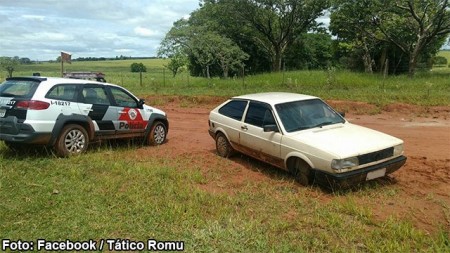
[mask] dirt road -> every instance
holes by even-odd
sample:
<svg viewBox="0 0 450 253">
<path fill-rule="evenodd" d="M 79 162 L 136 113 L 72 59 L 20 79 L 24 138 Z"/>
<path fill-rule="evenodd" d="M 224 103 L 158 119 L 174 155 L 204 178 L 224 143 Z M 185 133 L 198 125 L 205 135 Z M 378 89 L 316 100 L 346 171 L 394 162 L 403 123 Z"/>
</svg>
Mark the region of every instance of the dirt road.
<svg viewBox="0 0 450 253">
<path fill-rule="evenodd" d="M 327 101 L 333 106 L 347 111 L 346 117 L 350 122 L 381 131 L 403 139 L 405 143 L 405 154 L 408 158 L 407 163 L 398 171 L 394 173 L 387 179 L 381 180 L 381 191 L 385 193 L 375 196 L 360 196 L 364 194 L 351 193 L 343 196 L 337 196 L 326 192 L 317 187 L 311 188 L 311 195 L 326 203 L 330 201 L 344 199 L 350 197 L 355 198 L 358 203 L 370 207 L 375 219 L 384 220 L 389 217 L 412 220 L 415 226 L 433 234 L 439 227 L 450 232 L 450 107 L 423 107 L 407 105 L 392 105 L 384 107 L 381 113 L 370 115 L 365 114 L 361 107 L 371 107 L 367 104 L 338 101 Z M 275 170 L 271 166 L 260 163 L 252 159 L 239 157 L 229 159 L 230 163 L 225 164 L 215 153 L 215 144 L 213 140 L 208 134 L 208 115 L 210 110 L 222 102 L 224 98 L 206 98 L 196 99 L 187 102 L 178 98 L 168 98 L 158 106 L 167 112 L 170 122 L 170 127 L 168 143 L 160 147 L 157 152 L 166 157 L 175 159 L 179 156 L 191 156 L 194 164 L 207 173 L 216 170 L 225 170 L 229 167 L 235 168 L 229 170 L 227 176 L 221 177 L 221 183 L 212 183 L 201 187 L 207 191 L 233 194 L 229 186 L 238 188 L 245 182 L 252 181 L 271 180 L 271 175 L 264 170 Z M 375 202 L 372 197 L 379 198 Z"/>
</svg>

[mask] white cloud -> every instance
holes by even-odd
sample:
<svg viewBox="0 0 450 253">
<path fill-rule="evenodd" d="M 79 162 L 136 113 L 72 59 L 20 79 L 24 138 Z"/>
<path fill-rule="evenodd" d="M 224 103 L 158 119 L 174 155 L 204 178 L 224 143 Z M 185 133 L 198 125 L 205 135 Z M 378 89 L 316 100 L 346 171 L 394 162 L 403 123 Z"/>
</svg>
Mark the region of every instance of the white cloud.
<svg viewBox="0 0 450 253">
<path fill-rule="evenodd" d="M 160 42 L 176 20 L 183 18 L 199 7 L 199 0 L 135 0 L 131 1 L 113 0 L 101 0 L 97 1 L 83 0 L 74 1 L 58 0 L 41 0 L 37 1 L 23 0 L 16 0 L 12 1 L 0 0 L 0 33 L 3 37 L 0 41 L 0 56 L 12 56 L 27 57 L 31 59 L 46 60 L 55 60 L 61 49 L 72 53 L 72 58 L 85 57 L 114 57 L 118 54 L 126 54 L 130 56 L 155 56 Z"/>
<path fill-rule="evenodd" d="M 68 34 L 51 32 L 43 32 L 41 33 L 32 33 L 24 34 L 24 38 L 30 41 L 43 41 L 54 42 L 73 41 L 74 39 L 73 35 Z"/>
<path fill-rule="evenodd" d="M 146 37 L 150 37 L 160 34 L 156 31 L 154 31 L 150 29 L 139 26 L 135 28 L 134 29 L 135 34 L 141 36 Z"/>
<path fill-rule="evenodd" d="M 22 15 L 22 18 L 32 21 L 43 21 L 45 18 L 45 16 L 37 15 Z"/>
</svg>

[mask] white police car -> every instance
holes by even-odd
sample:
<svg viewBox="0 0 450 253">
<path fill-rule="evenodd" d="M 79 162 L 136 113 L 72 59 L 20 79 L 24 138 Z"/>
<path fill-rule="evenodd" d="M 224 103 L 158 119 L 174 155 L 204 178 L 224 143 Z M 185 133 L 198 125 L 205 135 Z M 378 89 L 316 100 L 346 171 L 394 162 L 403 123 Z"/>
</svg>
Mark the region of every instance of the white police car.
<svg viewBox="0 0 450 253">
<path fill-rule="evenodd" d="M 23 145 L 36 144 L 54 147 L 57 155 L 62 157 L 83 152 L 87 149 L 89 142 L 107 139 L 130 138 L 143 138 L 144 143 L 151 145 L 159 145 L 165 142 L 167 136 L 169 125 L 165 112 L 155 108 L 145 105 L 143 100 L 139 99 L 127 90 L 117 85 L 93 81 L 75 79 L 48 77 L 15 77 L 6 79 L 0 86 L 0 138 L 9 148 L 20 149 Z"/>
</svg>

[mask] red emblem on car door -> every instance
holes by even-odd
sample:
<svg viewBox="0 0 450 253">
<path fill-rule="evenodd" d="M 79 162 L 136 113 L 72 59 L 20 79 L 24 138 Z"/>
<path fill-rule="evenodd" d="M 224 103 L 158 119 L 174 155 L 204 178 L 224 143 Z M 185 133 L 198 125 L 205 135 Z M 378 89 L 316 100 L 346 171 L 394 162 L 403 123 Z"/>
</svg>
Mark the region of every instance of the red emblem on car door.
<svg viewBox="0 0 450 253">
<path fill-rule="evenodd" d="M 132 108 L 123 108 L 123 110 L 119 112 L 119 128 L 120 130 L 129 129 L 143 129 L 146 127 L 147 121 L 144 120 L 139 110 Z"/>
</svg>

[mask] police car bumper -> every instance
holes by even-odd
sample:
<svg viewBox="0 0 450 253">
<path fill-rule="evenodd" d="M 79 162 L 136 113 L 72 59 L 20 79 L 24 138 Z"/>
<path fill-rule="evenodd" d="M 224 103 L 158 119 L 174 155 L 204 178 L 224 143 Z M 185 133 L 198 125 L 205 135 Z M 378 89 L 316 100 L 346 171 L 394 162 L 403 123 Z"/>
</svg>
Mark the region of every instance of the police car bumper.
<svg viewBox="0 0 450 253">
<path fill-rule="evenodd" d="M 38 144 L 47 144 L 51 137 L 51 133 L 37 133 L 31 125 L 18 122 L 17 117 L 9 116 L 5 118 L 0 118 L 0 140 L 11 142 L 23 143 Z"/>
</svg>

